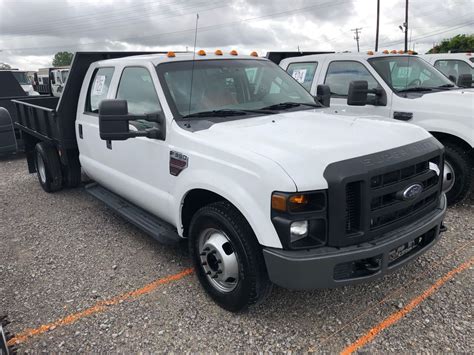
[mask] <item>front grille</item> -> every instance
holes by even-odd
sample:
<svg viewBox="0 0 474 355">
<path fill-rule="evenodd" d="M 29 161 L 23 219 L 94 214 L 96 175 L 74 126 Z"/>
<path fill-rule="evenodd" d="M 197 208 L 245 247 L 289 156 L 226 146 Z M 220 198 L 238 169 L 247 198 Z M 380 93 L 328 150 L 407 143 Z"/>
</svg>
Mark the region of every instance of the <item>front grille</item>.
<svg viewBox="0 0 474 355">
<path fill-rule="evenodd" d="M 440 177 L 438 173 L 434 170 L 430 169 L 430 164 L 434 164 L 438 166 L 441 158 L 437 157 L 436 158 L 425 160 L 409 166 L 373 176 L 370 180 L 370 192 L 371 196 L 370 209 L 370 230 L 374 230 L 382 227 L 415 214 L 429 206 L 433 208 L 425 210 L 427 213 L 436 207 L 435 202 L 439 192 L 438 185 Z M 402 191 L 411 185 L 416 183 L 422 185 L 423 189 L 420 196 L 413 200 L 404 200 L 401 196 Z"/>
<path fill-rule="evenodd" d="M 437 208 L 441 191 L 443 156 L 443 146 L 432 137 L 423 141 L 397 148 L 333 163 L 326 168 L 324 175 L 328 182 L 328 246 L 341 247 L 360 244 L 384 237 L 388 233 L 405 225 L 412 223 L 433 211 Z M 411 197 L 409 188 L 414 186 L 419 189 L 411 189 L 415 192 Z"/>
</svg>

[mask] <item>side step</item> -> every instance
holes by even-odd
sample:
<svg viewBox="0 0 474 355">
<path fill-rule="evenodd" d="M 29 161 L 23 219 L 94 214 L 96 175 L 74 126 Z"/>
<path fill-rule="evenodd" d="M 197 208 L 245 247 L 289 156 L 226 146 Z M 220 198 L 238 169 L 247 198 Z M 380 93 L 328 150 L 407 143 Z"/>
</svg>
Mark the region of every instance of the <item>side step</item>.
<svg viewBox="0 0 474 355">
<path fill-rule="evenodd" d="M 181 238 L 177 233 L 177 230 L 170 224 L 164 221 L 142 209 L 96 183 L 92 183 L 85 186 L 86 191 L 93 196 L 104 203 L 122 217 L 148 234 L 161 243 L 169 245 L 178 243 Z"/>
</svg>

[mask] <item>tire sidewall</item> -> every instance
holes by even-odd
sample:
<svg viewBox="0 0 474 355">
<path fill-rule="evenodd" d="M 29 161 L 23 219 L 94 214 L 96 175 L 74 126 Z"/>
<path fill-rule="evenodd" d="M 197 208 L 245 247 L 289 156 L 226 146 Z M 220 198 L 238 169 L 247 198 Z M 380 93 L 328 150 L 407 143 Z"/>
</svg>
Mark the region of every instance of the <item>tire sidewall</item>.
<svg viewBox="0 0 474 355">
<path fill-rule="evenodd" d="M 36 144 L 35 151 L 35 165 L 37 172 L 38 179 L 44 191 L 49 192 L 54 192 L 60 190 L 62 187 L 62 178 L 61 165 L 59 161 L 59 157 L 57 151 L 52 147 L 43 142 Z M 45 173 L 46 181 L 42 180 L 38 167 L 38 160 L 39 156 L 41 158 L 45 169 Z"/>
<path fill-rule="evenodd" d="M 467 180 L 471 177 L 470 170 L 472 167 L 468 163 L 467 157 L 464 157 L 458 150 L 451 147 L 446 147 L 446 152 L 445 161 L 450 164 L 453 170 L 455 178 L 454 184 L 450 190 L 446 194 L 448 200 L 448 204 L 452 205 L 463 200 L 469 189 L 467 185 L 471 182 Z"/>
<path fill-rule="evenodd" d="M 191 224 L 189 241 L 190 251 L 196 273 L 201 284 L 212 298 L 217 303 L 223 308 L 233 312 L 243 310 L 251 297 L 252 283 L 252 276 L 250 273 L 249 257 L 242 242 L 238 233 L 230 222 L 221 215 L 211 210 L 207 210 L 203 213 L 198 212 Z M 223 292 L 216 289 L 212 284 L 205 273 L 201 263 L 199 245 L 199 236 L 204 229 L 213 228 L 223 231 L 229 239 L 237 257 L 239 268 L 239 280 L 235 289 L 229 292 Z"/>
<path fill-rule="evenodd" d="M 37 145 L 35 152 L 35 166 L 37 174 L 38 180 L 43 189 L 47 192 L 51 192 L 51 178 L 50 174 L 48 170 L 47 162 L 45 161 L 45 157 L 44 152 L 41 146 Z M 45 180 L 44 182 L 41 176 L 38 164 L 38 159 L 41 159 L 44 167 L 45 173 Z"/>
</svg>

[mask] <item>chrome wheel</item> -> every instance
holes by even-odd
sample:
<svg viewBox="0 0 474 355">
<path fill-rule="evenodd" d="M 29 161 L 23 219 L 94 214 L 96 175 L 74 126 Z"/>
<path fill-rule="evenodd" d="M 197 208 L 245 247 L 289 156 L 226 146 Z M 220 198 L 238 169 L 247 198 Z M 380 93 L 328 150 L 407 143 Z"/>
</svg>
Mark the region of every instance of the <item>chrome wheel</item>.
<svg viewBox="0 0 474 355">
<path fill-rule="evenodd" d="M 36 167 L 40 176 L 41 181 L 44 183 L 46 183 L 46 171 L 43 159 L 40 153 L 38 151 L 36 154 Z"/>
<path fill-rule="evenodd" d="M 236 287 L 239 280 L 239 266 L 237 256 L 231 244 L 230 240 L 224 232 L 220 230 L 212 228 L 207 228 L 200 233 L 199 238 L 199 245 L 200 259 L 203 270 L 212 285 L 218 290 L 222 292 L 232 292 Z"/>
<path fill-rule="evenodd" d="M 443 187 L 442 185 L 443 192 L 447 193 L 447 192 L 451 190 L 455 183 L 455 175 L 454 170 L 451 164 L 447 161 L 446 160 L 444 164 L 443 183 Z"/>
</svg>

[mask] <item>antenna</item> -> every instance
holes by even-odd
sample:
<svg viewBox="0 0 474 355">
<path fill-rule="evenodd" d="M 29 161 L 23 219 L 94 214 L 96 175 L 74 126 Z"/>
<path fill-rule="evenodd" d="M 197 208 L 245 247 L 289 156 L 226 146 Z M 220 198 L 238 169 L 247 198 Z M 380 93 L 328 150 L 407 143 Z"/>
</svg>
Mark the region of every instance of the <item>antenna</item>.
<svg viewBox="0 0 474 355">
<path fill-rule="evenodd" d="M 199 15 L 197 12 L 196 17 L 196 23 L 195 30 L 194 45 L 193 54 L 192 65 L 191 78 L 190 95 L 188 109 L 188 114 L 190 114 L 192 97 L 193 83 L 194 70 L 195 62 L 196 47 L 197 41 L 198 25 Z"/>
</svg>

